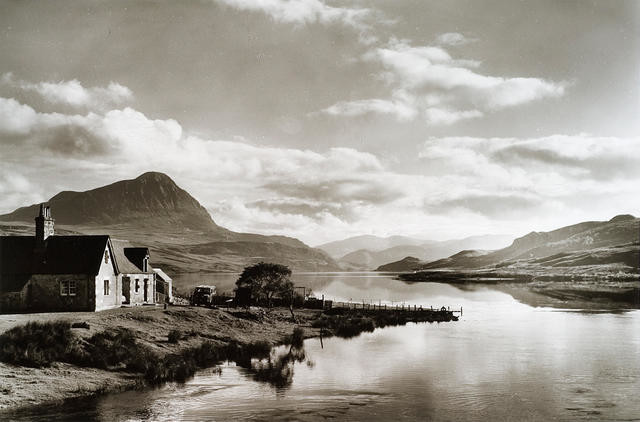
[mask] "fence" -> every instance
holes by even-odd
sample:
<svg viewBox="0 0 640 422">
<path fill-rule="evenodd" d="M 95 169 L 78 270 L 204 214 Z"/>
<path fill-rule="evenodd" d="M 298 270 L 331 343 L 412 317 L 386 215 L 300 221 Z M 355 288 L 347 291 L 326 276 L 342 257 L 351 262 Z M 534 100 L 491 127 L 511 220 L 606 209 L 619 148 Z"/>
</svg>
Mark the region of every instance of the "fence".
<svg viewBox="0 0 640 422">
<path fill-rule="evenodd" d="M 463 312 L 462 306 L 459 310 L 451 310 L 449 306 L 438 307 L 418 305 L 417 304 L 395 303 L 387 304 L 380 301 L 378 303 L 372 302 L 368 303 L 364 301 L 360 302 L 344 301 L 338 302 L 333 300 L 332 305 L 333 308 L 362 309 L 367 310 L 394 311 L 409 311 L 416 312 L 428 310 L 433 311 L 443 310 L 455 313 L 460 313 L 461 316 Z"/>
</svg>

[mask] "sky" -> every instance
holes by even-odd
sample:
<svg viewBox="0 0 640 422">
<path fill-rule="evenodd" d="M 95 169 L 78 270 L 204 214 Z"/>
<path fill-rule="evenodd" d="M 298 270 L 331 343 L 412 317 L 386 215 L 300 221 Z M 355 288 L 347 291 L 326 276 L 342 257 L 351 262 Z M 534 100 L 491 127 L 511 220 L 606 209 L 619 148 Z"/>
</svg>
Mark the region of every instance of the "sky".
<svg viewBox="0 0 640 422">
<path fill-rule="evenodd" d="M 0 0 L 0 213 L 48 199 L 62 190 L 86 190 L 151 171 L 165 172 L 206 207 L 218 224 L 236 231 L 294 236 L 312 245 L 362 234 L 403 235 L 440 240 L 492 233 L 517 236 L 589 220 L 607 220 L 620 213 L 640 214 L 640 2 L 635 1 L 319 0 L 254 0 L 33 2 Z"/>
</svg>

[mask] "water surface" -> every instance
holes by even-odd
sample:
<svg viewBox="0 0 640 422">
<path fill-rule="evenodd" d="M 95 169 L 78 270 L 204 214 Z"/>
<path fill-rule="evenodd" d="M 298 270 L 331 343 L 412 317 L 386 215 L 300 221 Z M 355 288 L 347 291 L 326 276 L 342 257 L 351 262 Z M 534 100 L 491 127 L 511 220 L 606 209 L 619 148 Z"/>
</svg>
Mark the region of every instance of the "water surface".
<svg viewBox="0 0 640 422">
<path fill-rule="evenodd" d="M 606 309 L 602 312 L 583 312 L 567 309 L 532 307 L 491 286 L 460 289 L 446 284 L 432 283 L 407 284 L 393 279 L 391 275 L 358 273 L 354 274 L 295 274 L 296 284 L 312 288 L 316 295 L 338 300 L 349 300 L 441 306 L 463 307 L 464 313 L 459 322 L 413 324 L 376 330 L 353 339 L 310 339 L 305 342 L 306 362 L 295 363 L 293 376 L 288 386 L 276 387 L 268 383 L 255 381 L 247 370 L 230 365 L 222 367 L 222 374 L 204 370 L 184 385 L 170 384 L 157 389 L 109 395 L 81 406 L 73 405 L 50 412 L 43 420 L 61 419 L 66 416 L 104 420 L 226 420 L 240 419 L 271 420 L 640 420 L 640 401 L 636 398 L 640 387 L 640 312 Z M 220 285 L 235 282 L 235 276 L 226 276 L 215 281 Z"/>
</svg>

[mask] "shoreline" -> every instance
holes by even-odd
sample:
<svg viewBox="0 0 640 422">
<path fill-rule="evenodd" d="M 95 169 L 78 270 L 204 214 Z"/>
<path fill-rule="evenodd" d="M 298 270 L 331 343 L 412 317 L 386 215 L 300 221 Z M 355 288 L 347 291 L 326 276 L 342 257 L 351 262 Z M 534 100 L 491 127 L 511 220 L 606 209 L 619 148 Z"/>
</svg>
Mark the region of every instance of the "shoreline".
<svg viewBox="0 0 640 422">
<path fill-rule="evenodd" d="M 229 310 L 184 306 L 170 306 L 167 310 L 157 307 L 120 308 L 94 313 L 53 313 L 0 315 L 0 334 L 31 321 L 48 322 L 64 320 L 74 323 L 87 323 L 89 328 L 72 328 L 72 333 L 83 341 L 98 333 L 111 329 L 127 329 L 133 332 L 136 342 L 154 352 L 160 358 L 187 353 L 205 344 L 222 349 L 233 343 L 246 346 L 260 342 L 268 344 L 272 348 L 286 343 L 295 328 L 302 329 L 303 338 L 336 336 L 348 338 L 380 327 L 405 324 L 411 322 L 446 321 L 444 314 L 438 316 L 429 312 L 387 311 L 376 316 L 374 311 L 337 309 L 325 314 L 321 310 L 295 309 L 296 322 L 292 321 L 288 308 L 251 308 L 250 312 L 237 308 Z M 98 397 L 102 395 L 151 386 L 143 373 L 128 372 L 122 368 L 101 369 L 56 361 L 48 367 L 37 368 L 15 365 L 2 362 L 0 368 L 3 385 L 0 391 L 0 415 L 7 415 L 35 407 L 56 405 L 73 399 Z M 176 343 L 171 343 L 168 338 L 170 330 L 177 330 L 183 333 L 182 339 Z M 358 323 L 346 325 L 345 321 Z"/>
</svg>

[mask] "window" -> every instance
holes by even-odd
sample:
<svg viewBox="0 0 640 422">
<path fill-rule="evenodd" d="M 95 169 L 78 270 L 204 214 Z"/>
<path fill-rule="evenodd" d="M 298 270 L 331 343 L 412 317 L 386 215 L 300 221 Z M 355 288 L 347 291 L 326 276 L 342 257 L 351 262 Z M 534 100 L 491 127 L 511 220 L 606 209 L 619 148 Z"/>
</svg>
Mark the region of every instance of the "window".
<svg viewBox="0 0 640 422">
<path fill-rule="evenodd" d="M 110 293 L 110 285 L 109 280 L 104 280 L 104 295 L 109 295 Z"/>
<path fill-rule="evenodd" d="M 75 296 L 76 294 L 76 283 L 75 279 L 70 281 L 61 281 L 60 284 L 60 295 L 63 296 Z"/>
<path fill-rule="evenodd" d="M 146 272 L 148 271 L 148 259 L 146 256 L 143 261 L 143 271 Z"/>
<path fill-rule="evenodd" d="M 135 292 L 138 293 L 139 291 L 140 286 L 139 279 L 136 279 L 135 282 Z"/>
<path fill-rule="evenodd" d="M 105 250 L 104 256 L 104 260 L 105 264 L 108 264 L 109 262 L 109 254 L 108 250 Z"/>
</svg>

